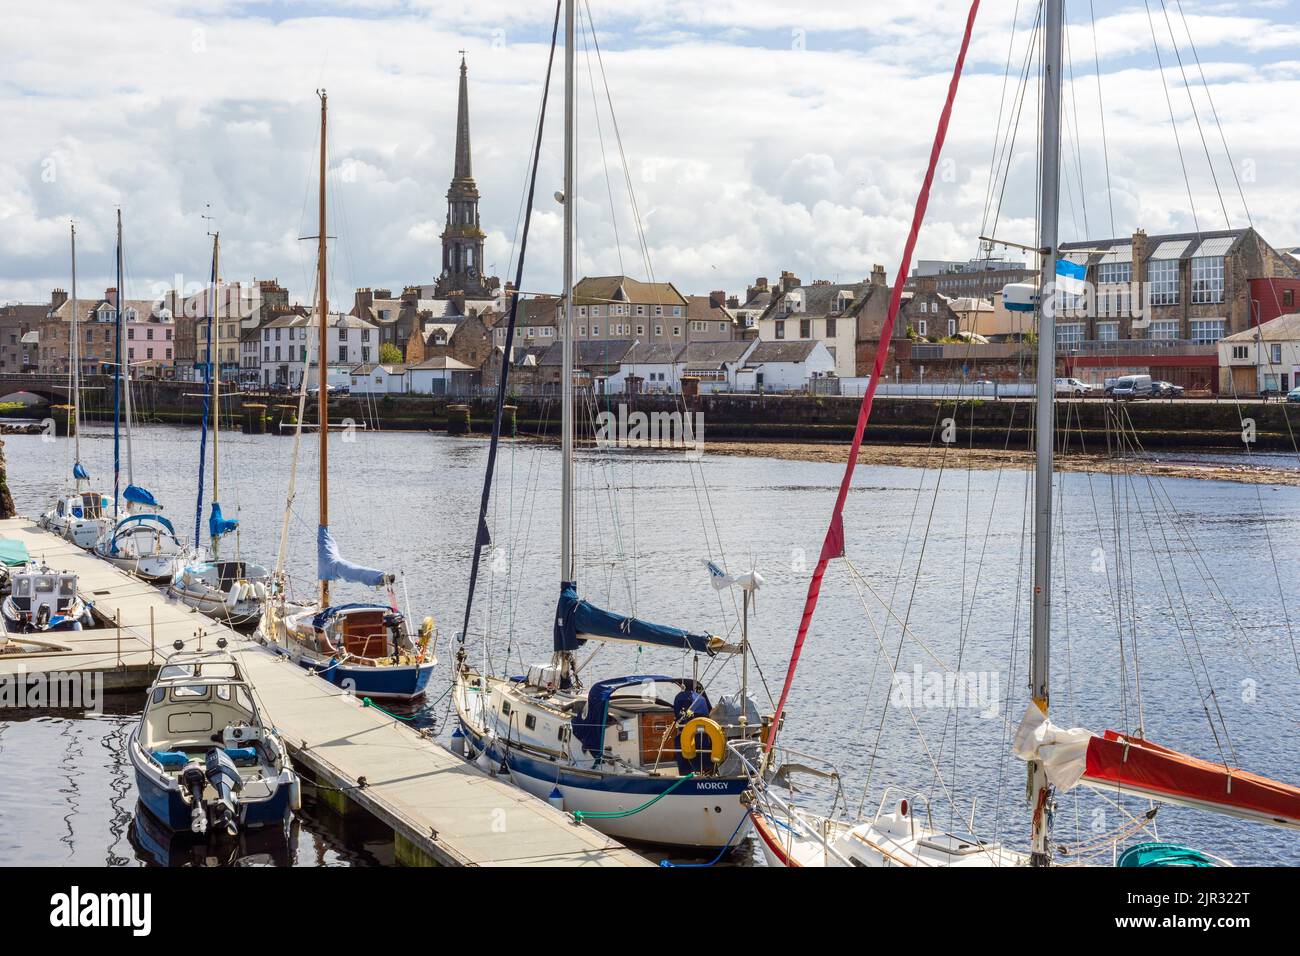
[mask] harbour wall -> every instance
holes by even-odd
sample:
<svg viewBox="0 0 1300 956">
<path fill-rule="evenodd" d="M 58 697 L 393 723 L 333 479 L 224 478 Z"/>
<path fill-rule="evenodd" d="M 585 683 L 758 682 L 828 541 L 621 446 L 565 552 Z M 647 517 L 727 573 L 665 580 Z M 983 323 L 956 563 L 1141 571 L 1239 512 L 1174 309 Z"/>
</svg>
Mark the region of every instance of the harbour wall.
<svg viewBox="0 0 1300 956">
<path fill-rule="evenodd" d="M 1150 400 L 1121 403 L 1099 398 L 1061 401 L 1057 413 L 1057 446 L 1068 451 L 1107 452 L 1124 430 L 1130 446 L 1176 450 L 1243 450 L 1243 436 L 1252 437 L 1257 450 L 1294 451 L 1300 426 L 1300 408 L 1277 402 L 1244 401 Z M 695 397 L 685 404 L 679 396 L 594 396 L 581 402 L 578 427 L 590 433 L 592 418 L 602 410 L 670 414 L 688 410 L 702 417 L 704 441 L 848 442 L 853 436 L 860 400 L 853 397 L 722 394 Z M 876 444 L 926 444 L 942 442 L 945 432 L 959 445 L 983 448 L 1027 448 L 1033 433 L 1033 404 L 1026 400 L 895 398 L 877 398 L 864 440 Z M 490 433 L 495 400 L 407 396 L 374 397 L 356 395 L 330 397 L 333 424 L 352 422 L 369 429 L 440 431 Z M 290 433 L 296 420 L 296 396 L 238 393 L 223 399 L 223 426 L 255 433 Z M 202 414 L 202 399 L 169 383 L 136 383 L 135 409 L 139 420 L 154 423 L 198 425 Z M 560 409 L 557 397 L 512 397 L 507 431 L 530 437 L 559 435 Z M 111 421 L 112 407 L 100 407 L 93 400 L 83 409 L 88 422 Z M 46 418 L 49 409 L 37 405 L 26 414 Z M 315 405 L 308 402 L 306 423 L 315 423 Z"/>
</svg>

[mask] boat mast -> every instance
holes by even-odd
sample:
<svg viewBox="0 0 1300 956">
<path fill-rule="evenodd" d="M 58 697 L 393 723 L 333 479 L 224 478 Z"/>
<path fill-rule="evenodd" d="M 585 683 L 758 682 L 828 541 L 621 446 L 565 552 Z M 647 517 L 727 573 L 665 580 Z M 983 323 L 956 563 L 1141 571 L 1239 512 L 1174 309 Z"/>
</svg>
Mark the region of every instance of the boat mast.
<svg viewBox="0 0 1300 956">
<path fill-rule="evenodd" d="M 80 470 L 80 431 L 81 423 L 79 389 L 80 366 L 79 343 L 78 306 L 76 277 L 76 256 L 75 223 L 70 223 L 71 239 L 71 333 L 69 358 L 70 366 L 70 386 L 73 408 L 74 452 L 74 472 L 75 484 L 78 491 L 82 491 L 83 481 L 77 474 Z"/>
<path fill-rule="evenodd" d="M 119 508 L 120 480 L 120 435 L 122 390 L 123 340 L 121 315 L 122 287 L 122 235 L 121 214 L 120 207 L 117 211 L 116 236 L 116 271 L 115 332 L 114 397 L 114 519 L 118 518 Z"/>
<path fill-rule="evenodd" d="M 213 323 L 209 336 L 209 348 L 215 347 L 216 358 L 214 363 L 210 362 L 209 372 L 211 376 L 213 445 L 212 450 L 212 506 L 216 507 L 219 497 L 219 432 L 220 410 L 219 406 L 221 353 L 220 346 L 220 305 L 221 291 L 219 256 L 219 231 L 213 235 L 213 280 L 214 290 Z M 219 552 L 219 536 L 210 535 L 210 546 L 213 559 L 217 559 Z"/>
<path fill-rule="evenodd" d="M 1060 179 L 1060 118 L 1062 87 L 1063 0 L 1045 0 L 1045 40 L 1042 87 L 1041 182 L 1039 235 L 1040 275 L 1036 400 L 1036 444 L 1032 629 L 1031 633 L 1030 688 L 1033 702 L 1046 716 L 1049 706 L 1053 492 L 1055 337 L 1055 299 Z M 1048 819 L 1051 797 L 1045 771 L 1040 761 L 1030 761 L 1028 768 L 1028 791 L 1033 808 L 1031 858 L 1035 866 L 1048 864 Z"/>
<path fill-rule="evenodd" d="M 328 397 L 326 383 L 328 362 L 327 337 L 328 294 L 327 289 L 326 173 L 327 95 L 323 89 L 317 92 L 321 102 L 318 216 L 318 301 L 319 324 L 318 365 L 319 500 L 319 527 L 328 527 Z M 320 608 L 324 609 L 329 604 L 329 584 L 327 580 L 320 580 Z M 308 373 L 308 364 L 304 362 L 304 378 Z"/>
<path fill-rule="evenodd" d="M 575 6 L 573 0 L 565 0 L 565 88 L 564 147 L 564 214 L 563 237 L 564 324 L 562 342 L 562 431 L 561 582 L 576 582 L 576 566 L 573 552 L 574 496 L 573 478 L 574 428 L 573 257 L 575 80 Z"/>
</svg>

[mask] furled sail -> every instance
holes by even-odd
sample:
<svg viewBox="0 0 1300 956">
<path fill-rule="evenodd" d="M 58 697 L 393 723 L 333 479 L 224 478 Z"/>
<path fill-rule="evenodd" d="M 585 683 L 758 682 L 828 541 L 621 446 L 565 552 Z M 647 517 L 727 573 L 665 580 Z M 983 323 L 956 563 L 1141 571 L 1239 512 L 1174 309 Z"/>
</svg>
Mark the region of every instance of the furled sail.
<svg viewBox="0 0 1300 956">
<path fill-rule="evenodd" d="M 347 561 L 342 558 L 337 545 L 328 527 L 322 524 L 318 529 L 318 580 L 324 581 L 341 580 L 378 587 L 392 580 L 392 576 L 381 570 L 364 567 Z"/>
<path fill-rule="evenodd" d="M 1017 732 L 1013 749 L 1024 760 L 1040 760 L 1051 784 L 1064 792 L 1081 783 L 1098 790 L 1115 791 L 1284 827 L 1300 828 L 1300 788 L 1220 763 L 1209 762 L 1114 730 L 1099 735 L 1082 728 L 1058 728 L 1031 702 Z"/>
<path fill-rule="evenodd" d="M 656 624 L 601 609 L 578 597 L 576 585 L 569 581 L 562 585 L 554 628 L 554 651 L 572 651 L 591 639 L 687 649 L 712 655 L 721 651 L 730 652 L 736 649 L 718 637 L 702 633 L 693 633 L 677 627 Z"/>
<path fill-rule="evenodd" d="M 237 529 L 239 524 L 238 519 L 225 519 L 219 503 L 213 501 L 209 521 L 209 530 L 211 538 L 216 539 Z"/>
<path fill-rule="evenodd" d="M 89 480 L 89 474 L 81 463 L 78 462 L 74 464 L 73 471 L 73 477 L 77 480 Z"/>
<path fill-rule="evenodd" d="M 144 488 L 133 484 L 129 484 L 122 495 L 128 502 L 140 505 L 146 507 L 154 508 L 158 507 L 158 503 L 155 497 L 151 492 Z"/>
</svg>

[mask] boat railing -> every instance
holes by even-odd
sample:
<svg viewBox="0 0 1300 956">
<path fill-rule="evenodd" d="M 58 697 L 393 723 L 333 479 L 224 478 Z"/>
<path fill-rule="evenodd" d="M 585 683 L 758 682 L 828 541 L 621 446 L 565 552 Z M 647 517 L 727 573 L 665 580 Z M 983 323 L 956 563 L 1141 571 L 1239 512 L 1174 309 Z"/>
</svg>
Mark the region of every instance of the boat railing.
<svg viewBox="0 0 1300 956">
<path fill-rule="evenodd" d="M 828 857 L 833 857 L 843 865 L 850 866 L 855 864 L 833 847 L 829 839 L 828 827 L 819 827 L 811 823 L 803 813 L 794 807 L 768 786 L 759 768 L 738 748 L 732 744 L 728 744 L 728 748 L 742 763 L 748 769 L 755 800 L 760 806 L 765 803 L 775 806 L 781 811 L 790 825 L 799 827 L 801 832 L 811 835 L 821 846 Z"/>
</svg>

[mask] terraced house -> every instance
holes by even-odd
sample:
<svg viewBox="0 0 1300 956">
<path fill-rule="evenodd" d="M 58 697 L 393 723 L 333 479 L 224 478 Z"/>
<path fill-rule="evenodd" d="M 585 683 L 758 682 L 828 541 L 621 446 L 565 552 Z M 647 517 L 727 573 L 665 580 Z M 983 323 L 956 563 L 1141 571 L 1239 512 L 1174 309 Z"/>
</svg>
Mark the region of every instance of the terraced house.
<svg viewBox="0 0 1300 956">
<path fill-rule="evenodd" d="M 584 277 L 574 287 L 574 313 L 575 340 L 596 342 L 616 340 L 637 341 L 647 344 L 685 345 L 688 340 L 688 300 L 671 282 L 645 282 L 625 276 Z M 562 327 L 564 302 L 562 297 L 556 300 L 556 325 Z"/>
</svg>

